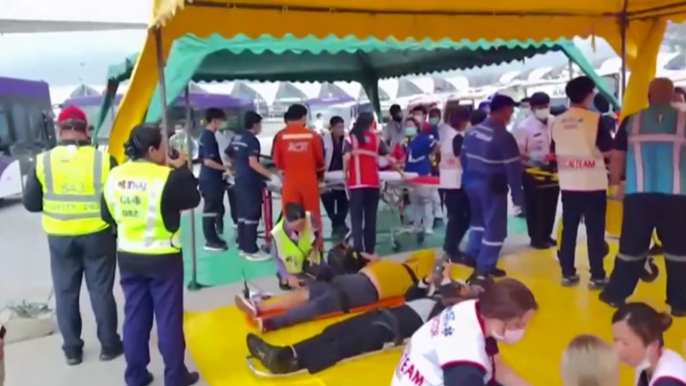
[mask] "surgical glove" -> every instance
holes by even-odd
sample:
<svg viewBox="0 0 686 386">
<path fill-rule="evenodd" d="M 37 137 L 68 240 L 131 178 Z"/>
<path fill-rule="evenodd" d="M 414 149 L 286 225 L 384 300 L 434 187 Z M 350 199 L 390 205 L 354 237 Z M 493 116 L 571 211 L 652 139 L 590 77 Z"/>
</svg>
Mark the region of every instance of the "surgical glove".
<svg viewBox="0 0 686 386">
<path fill-rule="evenodd" d="M 278 175 L 274 174 L 272 174 L 270 178 L 270 183 L 274 185 L 280 185 L 281 181 L 280 177 Z"/>
</svg>

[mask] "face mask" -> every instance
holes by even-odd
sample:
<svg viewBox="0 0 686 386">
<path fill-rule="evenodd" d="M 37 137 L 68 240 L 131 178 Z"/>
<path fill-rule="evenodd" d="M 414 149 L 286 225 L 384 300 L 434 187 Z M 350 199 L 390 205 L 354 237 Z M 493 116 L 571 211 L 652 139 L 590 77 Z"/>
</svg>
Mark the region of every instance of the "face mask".
<svg viewBox="0 0 686 386">
<path fill-rule="evenodd" d="M 413 127 L 406 127 L 405 130 L 405 135 L 409 137 L 412 137 L 417 135 L 417 128 Z"/>
<path fill-rule="evenodd" d="M 530 108 L 521 108 L 519 112 L 519 115 L 522 117 L 527 117 L 531 112 Z"/>
<path fill-rule="evenodd" d="M 493 337 L 497 340 L 507 344 L 512 344 L 516 343 L 522 339 L 525 333 L 525 329 L 509 330 L 505 329 L 503 336 L 492 332 Z"/>
<path fill-rule="evenodd" d="M 429 120 L 429 124 L 433 126 L 437 126 L 439 122 L 439 119 L 437 118 L 430 118 Z"/>
<path fill-rule="evenodd" d="M 534 110 L 534 113 L 535 117 L 541 120 L 546 120 L 550 115 L 550 109 L 548 108 L 544 108 L 546 109 L 540 109 Z"/>
</svg>

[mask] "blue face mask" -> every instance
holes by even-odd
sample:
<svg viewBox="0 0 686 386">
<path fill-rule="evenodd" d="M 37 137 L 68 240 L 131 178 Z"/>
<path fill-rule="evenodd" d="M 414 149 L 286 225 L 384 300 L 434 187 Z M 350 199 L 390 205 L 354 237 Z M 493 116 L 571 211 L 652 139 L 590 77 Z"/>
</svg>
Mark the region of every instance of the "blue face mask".
<svg viewBox="0 0 686 386">
<path fill-rule="evenodd" d="M 405 130 L 405 135 L 409 137 L 412 137 L 417 135 L 417 128 L 413 127 L 406 127 Z"/>
</svg>

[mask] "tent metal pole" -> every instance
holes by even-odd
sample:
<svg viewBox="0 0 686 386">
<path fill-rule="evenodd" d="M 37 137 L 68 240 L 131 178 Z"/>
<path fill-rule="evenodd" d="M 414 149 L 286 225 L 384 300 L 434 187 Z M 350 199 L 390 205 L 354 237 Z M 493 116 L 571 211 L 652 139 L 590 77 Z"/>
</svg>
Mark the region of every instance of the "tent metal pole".
<svg viewBox="0 0 686 386">
<path fill-rule="evenodd" d="M 624 97 L 626 93 L 627 81 L 627 66 L 626 62 L 627 52 L 627 43 L 628 21 L 628 17 L 627 12 L 629 0 L 624 0 L 624 4 L 622 13 L 620 15 L 621 48 L 621 62 L 620 85 L 620 93 L 619 98 L 620 104 L 624 105 L 623 104 Z"/>
<path fill-rule="evenodd" d="M 569 78 L 570 82 L 573 78 L 574 80 L 574 71 L 573 62 L 570 58 L 568 61 L 568 66 Z"/>
</svg>

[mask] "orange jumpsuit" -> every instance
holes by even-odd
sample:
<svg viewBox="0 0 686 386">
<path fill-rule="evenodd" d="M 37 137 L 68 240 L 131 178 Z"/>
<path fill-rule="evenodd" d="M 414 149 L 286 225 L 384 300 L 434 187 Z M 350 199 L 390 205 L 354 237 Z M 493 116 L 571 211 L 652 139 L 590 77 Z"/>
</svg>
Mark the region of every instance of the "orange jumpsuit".
<svg viewBox="0 0 686 386">
<path fill-rule="evenodd" d="M 306 211 L 311 212 L 317 228 L 321 231 L 322 223 L 320 205 L 319 177 L 325 168 L 324 153 L 322 139 L 313 131 L 299 124 L 289 125 L 289 126 L 277 133 L 273 148 L 273 159 L 276 166 L 283 174 L 282 203 L 284 207 L 288 203 L 297 203 L 303 205 Z"/>
</svg>

